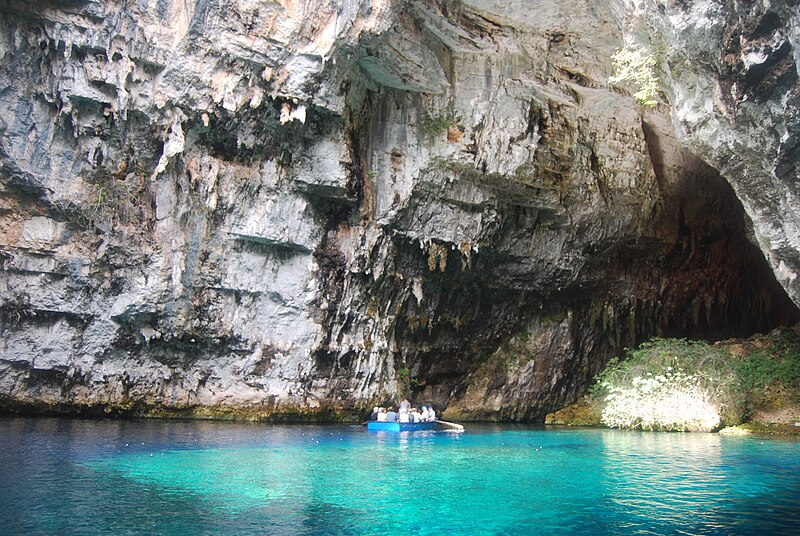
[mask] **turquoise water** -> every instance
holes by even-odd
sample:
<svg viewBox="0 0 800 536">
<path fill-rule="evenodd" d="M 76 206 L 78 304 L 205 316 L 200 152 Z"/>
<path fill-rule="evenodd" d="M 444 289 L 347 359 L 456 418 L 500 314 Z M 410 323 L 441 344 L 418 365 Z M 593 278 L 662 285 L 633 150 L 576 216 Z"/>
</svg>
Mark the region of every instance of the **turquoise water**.
<svg viewBox="0 0 800 536">
<path fill-rule="evenodd" d="M 366 431 L 362 426 L 280 426 L 222 423 L 149 421 L 99 421 L 0 418 L 0 534 L 510 534 L 783 534 L 800 532 L 800 441 L 693 434 L 667 434 L 535 427 L 470 425 L 464 434 L 420 432 L 398 434 Z"/>
</svg>

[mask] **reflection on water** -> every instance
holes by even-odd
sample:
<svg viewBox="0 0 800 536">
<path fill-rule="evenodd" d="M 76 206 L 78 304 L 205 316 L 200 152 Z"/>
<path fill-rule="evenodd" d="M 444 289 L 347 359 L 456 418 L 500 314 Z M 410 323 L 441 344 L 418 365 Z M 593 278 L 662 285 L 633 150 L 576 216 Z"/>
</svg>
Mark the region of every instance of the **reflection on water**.
<svg viewBox="0 0 800 536">
<path fill-rule="evenodd" d="M 689 533 L 759 533 L 765 531 L 796 532 L 797 508 L 800 504 L 800 476 L 797 456 L 800 451 L 796 441 L 766 440 L 751 438 L 735 438 L 706 434 L 604 434 L 606 464 L 613 484 L 613 500 L 618 507 L 629 512 L 638 527 L 668 529 L 677 525 Z M 618 468 L 611 467 L 617 461 Z"/>
<path fill-rule="evenodd" d="M 429 432 L 371 433 L 358 426 L 273 426 L 196 422 L 0 419 L 0 525 L 13 534 L 107 534 L 111 533 L 172 534 L 598 534 L 751 534 L 755 532 L 791 533 L 798 526 L 800 445 L 797 441 L 707 435 L 552 429 L 517 426 L 469 426 L 466 434 Z"/>
<path fill-rule="evenodd" d="M 603 460 L 608 480 L 609 499 L 616 509 L 628 513 L 627 528 L 636 528 L 657 533 L 678 526 L 693 533 L 699 533 L 712 526 L 707 524 L 709 514 L 721 505 L 732 492 L 729 474 L 722 470 L 722 436 L 710 435 L 662 434 L 603 434 L 604 449 Z"/>
</svg>

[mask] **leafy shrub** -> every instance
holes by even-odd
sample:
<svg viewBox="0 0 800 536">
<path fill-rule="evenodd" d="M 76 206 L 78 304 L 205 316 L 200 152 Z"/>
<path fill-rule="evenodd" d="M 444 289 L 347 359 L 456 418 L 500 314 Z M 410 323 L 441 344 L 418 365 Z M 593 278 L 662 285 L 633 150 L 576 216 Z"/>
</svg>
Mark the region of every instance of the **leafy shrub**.
<svg viewBox="0 0 800 536">
<path fill-rule="evenodd" d="M 782 407 L 786 403 L 800 404 L 800 331 L 796 329 L 779 329 L 769 334 L 766 346 L 763 338 L 759 338 L 751 351 L 733 364 L 735 370 L 744 391 L 747 405 L 747 412 L 758 418 L 759 411 L 765 411 L 768 415 L 771 410 Z"/>
<path fill-rule="evenodd" d="M 627 360 L 612 359 L 603 372 L 598 375 L 589 395 L 590 403 L 601 407 L 603 423 L 611 427 L 656 430 L 712 430 L 722 425 L 741 424 L 747 412 L 761 405 L 775 392 L 786 392 L 800 403 L 800 332 L 796 329 L 780 329 L 754 342 L 737 343 L 736 347 L 745 349 L 746 354 L 735 357 L 720 348 L 711 346 L 704 342 L 655 338 L 630 352 Z"/>
<path fill-rule="evenodd" d="M 608 426 L 627 429 L 638 428 L 645 430 L 686 431 L 709 431 L 717 428 L 720 424 L 719 406 L 713 398 L 712 392 L 702 386 L 702 378 L 680 372 L 668 372 L 662 375 L 633 378 L 629 386 L 611 386 L 601 416 L 602 422 Z"/>
<path fill-rule="evenodd" d="M 779 331 L 768 350 L 754 351 L 733 365 L 743 387 L 748 390 L 757 389 L 776 383 L 780 383 L 790 387 L 800 385 L 800 334 L 791 330 Z"/>
<path fill-rule="evenodd" d="M 447 131 L 452 127 L 454 127 L 463 119 L 456 114 L 452 107 L 448 107 L 446 111 L 441 112 L 423 111 L 421 117 L 420 131 L 427 137 L 432 138 Z"/>
<path fill-rule="evenodd" d="M 711 431 L 723 424 L 734 424 L 741 421 L 744 405 L 738 380 L 732 366 L 730 355 L 701 341 L 687 341 L 683 339 L 665 339 L 655 338 L 631 352 L 626 361 L 613 360 L 599 376 L 591 394 L 595 399 L 603 398 L 605 405 L 601 418 L 606 426 L 629 429 L 692 431 Z"/>
<path fill-rule="evenodd" d="M 618 49 L 612 57 L 612 61 L 615 69 L 614 75 L 609 78 L 609 83 L 613 85 L 629 82 L 639 89 L 632 95 L 644 106 L 652 107 L 658 104 L 658 95 L 660 91 L 659 79 L 656 75 L 657 58 L 645 48 L 627 45 L 622 49 Z"/>
<path fill-rule="evenodd" d="M 411 371 L 407 368 L 404 367 L 397 370 L 398 391 L 401 396 L 410 397 L 413 389 L 419 385 L 419 380 L 416 376 L 411 376 Z"/>
</svg>

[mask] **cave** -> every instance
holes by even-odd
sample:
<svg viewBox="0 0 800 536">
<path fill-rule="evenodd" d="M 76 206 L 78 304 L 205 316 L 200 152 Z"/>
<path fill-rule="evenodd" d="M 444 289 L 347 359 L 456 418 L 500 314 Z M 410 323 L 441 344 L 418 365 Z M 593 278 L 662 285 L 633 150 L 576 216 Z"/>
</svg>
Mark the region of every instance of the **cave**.
<svg viewBox="0 0 800 536">
<path fill-rule="evenodd" d="M 667 0 L 0 0 L 0 481 L 0 532 L 11 534 L 796 534 L 800 525 L 800 82 L 800 1 Z"/>
<path fill-rule="evenodd" d="M 58 2 L 0 7 L 5 65 L 0 71 L 0 257 L 2 264 L 0 407 L 74 413 L 156 416 L 169 415 L 284 420 L 360 420 L 369 408 L 407 393 L 461 419 L 541 422 L 549 412 L 578 400 L 608 361 L 654 336 L 713 341 L 746 338 L 800 322 L 800 263 L 796 189 L 797 91 L 786 7 L 754 8 L 745 27 L 721 19 L 717 41 L 692 26 L 677 35 L 671 21 L 683 18 L 685 3 L 666 3 L 634 18 L 605 2 L 572 4 L 542 3 L 534 10 L 517 10 L 511 2 L 419 0 L 351 10 L 327 2 L 304 14 L 277 4 L 267 11 L 240 4 L 241 17 L 210 3 L 112 12 L 93 2 Z M 645 103 L 633 83 L 614 82 L 615 56 L 634 36 L 652 49 L 662 85 Z M 738 57 L 758 49 L 765 61 L 744 64 Z M 208 27 L 219 29 L 220 38 L 208 39 Z"/>
<path fill-rule="evenodd" d="M 435 401 L 457 419 L 542 422 L 547 413 L 571 403 L 588 390 L 595 376 L 612 357 L 624 358 L 626 351 L 655 336 L 711 341 L 748 337 L 800 322 L 800 311 L 778 281 L 753 236 L 752 225 L 736 193 L 720 172 L 684 146 L 664 117 L 651 112 L 629 126 L 625 135 L 639 140 L 626 149 L 641 151 L 635 186 L 630 190 L 610 183 L 608 168 L 614 164 L 594 132 L 575 130 L 575 119 L 554 105 L 529 104 L 517 138 L 537 139 L 533 160 L 512 174 L 494 172 L 483 164 L 463 165 L 464 159 L 480 161 L 479 151 L 467 149 L 461 160 L 420 168 L 418 181 L 404 188 L 428 134 L 414 140 L 409 124 L 429 106 L 424 96 L 386 87 L 368 95 L 364 131 L 357 134 L 364 152 L 358 158 L 380 171 L 369 186 L 376 222 L 391 235 L 373 248 L 360 276 L 340 269 L 332 288 L 361 287 L 362 302 L 350 301 L 332 321 L 336 335 L 323 343 L 333 356 L 366 327 L 358 318 L 371 317 L 389 334 L 392 367 L 403 374 L 398 383 L 415 398 Z M 361 368 L 357 360 L 332 372 L 344 384 Z M 376 278 L 370 263 L 391 259 L 391 272 Z"/>
<path fill-rule="evenodd" d="M 536 190 L 533 199 L 524 197 L 531 192 L 515 187 L 513 196 L 486 196 L 499 216 L 495 242 L 475 252 L 466 252 L 445 242 L 427 247 L 416 240 L 393 238 L 394 266 L 408 279 L 419 281 L 419 300 L 398 287 L 395 279 L 382 285 L 370 279 L 367 291 L 373 302 L 403 302 L 391 335 L 398 343 L 395 365 L 411 377 L 410 392 L 414 398 L 428 399 L 449 408 L 448 414 L 462 419 L 541 422 L 547 413 L 574 401 L 590 387 L 594 377 L 612 356 L 624 358 L 626 350 L 656 336 L 711 341 L 745 337 L 798 323 L 800 311 L 777 280 L 753 238 L 751 226 L 739 199 L 719 172 L 681 145 L 661 119 L 652 117 L 641 125 L 655 182 L 657 197 L 636 232 L 609 247 L 586 241 L 588 261 L 577 274 L 544 268 L 538 259 L 522 257 L 511 250 L 529 234 L 538 233 L 544 223 L 550 231 L 561 233 L 567 224 L 552 223 L 559 216 L 543 212 Z M 433 202 L 425 190 L 413 194 L 408 214 L 398 218 L 400 228 L 413 229 L 422 217 L 430 217 L 424 203 L 443 204 L 454 198 L 441 195 Z M 471 175 L 461 178 L 477 189 L 492 188 L 493 177 Z M 471 210 L 486 210 L 476 205 Z"/>
</svg>

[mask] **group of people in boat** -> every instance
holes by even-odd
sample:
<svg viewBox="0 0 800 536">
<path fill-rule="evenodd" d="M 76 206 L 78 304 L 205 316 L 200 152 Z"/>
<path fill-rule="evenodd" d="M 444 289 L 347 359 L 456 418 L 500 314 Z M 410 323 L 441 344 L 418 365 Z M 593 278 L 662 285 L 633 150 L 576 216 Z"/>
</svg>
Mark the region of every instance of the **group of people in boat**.
<svg viewBox="0 0 800 536">
<path fill-rule="evenodd" d="M 412 406 L 410 402 L 404 398 L 400 403 L 397 412 L 392 406 L 386 407 L 375 407 L 370 417 L 370 420 L 382 422 L 396 422 L 405 423 L 430 422 L 436 420 L 436 414 L 433 407 L 424 405 L 419 408 Z"/>
</svg>

